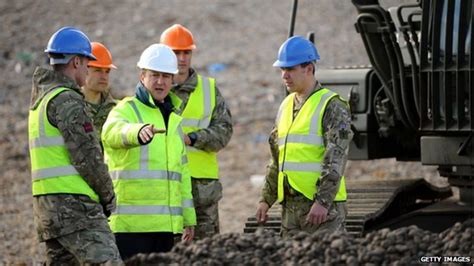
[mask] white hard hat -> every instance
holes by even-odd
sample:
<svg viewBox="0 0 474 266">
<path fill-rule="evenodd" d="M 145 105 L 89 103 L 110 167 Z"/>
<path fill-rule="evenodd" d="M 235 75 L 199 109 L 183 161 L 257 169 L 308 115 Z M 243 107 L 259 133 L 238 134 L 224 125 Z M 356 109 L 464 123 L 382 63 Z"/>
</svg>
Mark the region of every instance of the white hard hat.
<svg viewBox="0 0 474 266">
<path fill-rule="evenodd" d="M 172 49 L 167 46 L 163 44 L 152 44 L 143 51 L 137 64 L 140 69 L 146 69 L 161 72 L 173 74 L 178 74 L 177 58 L 175 54 Z"/>
</svg>

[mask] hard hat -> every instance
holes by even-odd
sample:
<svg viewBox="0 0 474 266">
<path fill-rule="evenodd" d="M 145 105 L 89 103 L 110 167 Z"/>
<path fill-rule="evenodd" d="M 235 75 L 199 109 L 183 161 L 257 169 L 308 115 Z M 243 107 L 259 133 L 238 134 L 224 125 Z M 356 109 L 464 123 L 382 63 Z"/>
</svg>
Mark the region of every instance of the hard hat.
<svg viewBox="0 0 474 266">
<path fill-rule="evenodd" d="M 91 43 L 92 49 L 92 54 L 98 59 L 95 61 L 89 61 L 88 66 L 102 68 L 106 68 L 110 69 L 111 68 L 116 69 L 116 67 L 112 62 L 112 56 L 109 50 L 102 44 L 98 42 L 93 42 Z"/>
<path fill-rule="evenodd" d="M 174 25 L 165 30 L 162 34 L 160 40 L 161 43 L 168 45 L 171 49 L 176 50 L 192 50 L 196 48 L 193 37 L 192 33 L 188 29 L 183 26 L 179 24 L 174 24 Z"/>
<path fill-rule="evenodd" d="M 274 67 L 292 67 L 306 62 L 310 62 L 319 60 L 320 58 L 319 54 L 315 45 L 308 40 L 302 36 L 293 36 L 284 42 L 279 49 L 278 54 L 277 60 L 273 64 Z"/>
<path fill-rule="evenodd" d="M 171 48 L 163 44 L 152 44 L 143 51 L 137 65 L 141 69 L 146 69 L 161 72 L 173 74 L 177 74 L 178 72 L 177 58 L 175 54 Z"/>
<path fill-rule="evenodd" d="M 89 58 L 92 60 L 96 60 L 96 57 L 92 54 L 90 40 L 83 32 L 76 28 L 72 27 L 63 27 L 54 33 L 49 40 L 47 47 L 45 50 L 46 53 L 68 55 L 81 55 Z M 68 62 L 60 62 L 60 60 L 56 60 L 55 62 L 51 61 L 51 64 L 65 64 Z"/>
</svg>

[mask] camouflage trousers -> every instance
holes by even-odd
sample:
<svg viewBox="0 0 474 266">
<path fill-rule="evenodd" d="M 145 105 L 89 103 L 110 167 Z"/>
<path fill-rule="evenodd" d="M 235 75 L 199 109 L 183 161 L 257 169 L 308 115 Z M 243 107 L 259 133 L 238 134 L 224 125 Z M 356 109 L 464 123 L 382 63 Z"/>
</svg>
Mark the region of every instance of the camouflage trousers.
<svg viewBox="0 0 474 266">
<path fill-rule="evenodd" d="M 98 228 L 96 229 L 86 229 L 56 238 L 45 241 L 47 258 L 47 265 L 123 265 L 118 249 L 116 245 L 114 236 L 109 228 L 103 229 Z"/>
<path fill-rule="evenodd" d="M 308 224 L 306 221 L 306 217 L 310 210 L 314 202 L 301 195 L 286 197 L 282 204 L 282 213 L 281 236 L 284 238 L 289 238 L 295 235 L 300 231 L 304 231 L 311 234 L 317 231 L 320 232 L 324 231 L 330 233 L 340 230 L 345 232 L 345 218 L 347 214 L 347 209 L 346 202 L 333 202 L 329 210 L 326 222 L 319 225 Z"/>
<path fill-rule="evenodd" d="M 195 228 L 195 239 L 197 240 L 214 235 L 219 233 L 218 201 L 222 198 L 222 185 L 218 179 L 202 179 L 192 178 L 192 188 L 193 200 L 196 213 L 197 225 Z"/>
</svg>

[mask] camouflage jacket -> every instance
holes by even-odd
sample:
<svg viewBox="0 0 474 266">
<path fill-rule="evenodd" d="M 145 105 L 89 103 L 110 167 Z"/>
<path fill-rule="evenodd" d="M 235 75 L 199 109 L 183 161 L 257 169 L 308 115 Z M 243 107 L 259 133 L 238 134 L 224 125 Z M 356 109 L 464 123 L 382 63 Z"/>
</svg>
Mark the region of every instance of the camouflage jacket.
<svg viewBox="0 0 474 266">
<path fill-rule="evenodd" d="M 99 141 L 101 137 L 102 127 L 106 120 L 108 115 L 112 108 L 116 105 L 117 101 L 111 96 L 109 92 L 102 92 L 101 95 L 100 103 L 98 104 L 91 103 L 86 101 L 87 109 L 93 121 L 95 129 L 96 129 Z"/>
<path fill-rule="evenodd" d="M 195 148 L 211 152 L 217 152 L 226 146 L 230 140 L 233 132 L 231 113 L 216 85 L 216 105 L 212 113 L 211 120 L 209 126 L 194 132 L 197 136 L 194 146 Z M 181 114 L 188 101 L 190 94 L 194 91 L 197 84 L 197 72 L 191 69 L 191 73 L 187 80 L 182 85 L 173 85 L 172 92 L 175 93 L 182 101 L 181 107 L 177 108 L 177 113 Z"/>
<path fill-rule="evenodd" d="M 98 195 L 102 204 L 110 202 L 114 196 L 112 182 L 100 148 L 96 133 L 93 128 L 91 118 L 87 115 L 84 98 L 77 84 L 69 78 L 57 72 L 41 68 L 37 68 L 34 73 L 30 109 L 35 109 L 47 93 L 58 87 L 65 87 L 73 89 L 61 93 L 51 99 L 47 107 L 47 116 L 51 124 L 58 128 L 63 137 L 70 156 L 71 163 L 88 184 Z M 38 233 L 40 240 L 45 240 L 63 235 L 92 226 L 103 226 L 107 224 L 106 218 L 102 211 L 101 205 L 92 201 L 88 196 L 76 195 L 58 194 L 60 195 L 48 195 L 35 197 L 34 203 L 35 219 L 37 223 Z"/>
<path fill-rule="evenodd" d="M 332 203 L 338 190 L 341 177 L 343 175 L 347 157 L 348 148 L 353 134 L 350 128 L 351 119 L 349 109 L 347 105 L 337 98 L 333 98 L 326 107 L 323 119 L 323 136 L 326 149 L 324 156 L 320 180 L 319 178 L 318 192 L 315 199 L 321 205 L 328 209 Z M 270 163 L 267 167 L 267 172 L 260 202 L 266 202 L 270 206 L 276 201 L 277 197 L 278 163 L 279 152 L 278 147 L 278 136 L 277 127 L 275 126 L 270 134 L 269 141 L 272 158 Z M 295 117 L 307 99 L 302 102 L 294 104 L 293 117 Z M 311 95 L 322 87 L 317 83 Z M 288 180 L 284 180 L 284 186 L 290 187 Z"/>
</svg>

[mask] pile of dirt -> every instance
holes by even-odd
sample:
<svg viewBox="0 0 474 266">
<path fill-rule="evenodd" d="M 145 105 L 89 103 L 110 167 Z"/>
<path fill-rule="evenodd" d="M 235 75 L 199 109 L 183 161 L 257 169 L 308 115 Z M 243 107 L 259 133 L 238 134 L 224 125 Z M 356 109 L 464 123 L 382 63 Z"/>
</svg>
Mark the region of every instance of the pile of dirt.
<svg viewBox="0 0 474 266">
<path fill-rule="evenodd" d="M 404 265 L 419 264 L 422 257 L 437 256 L 448 256 L 455 257 L 458 261 L 465 262 L 474 255 L 472 248 L 472 238 L 474 231 L 474 220 L 471 219 L 462 223 L 457 223 L 451 228 L 439 234 L 423 230 L 415 226 L 404 227 L 396 230 L 383 229 L 367 234 L 364 238 L 358 239 L 344 233 L 335 233 L 329 234 L 318 232 L 311 235 L 302 231 L 292 239 L 283 240 L 271 232 L 257 231 L 253 234 L 223 234 L 201 240 L 189 245 L 181 243 L 177 245 L 169 253 L 138 254 L 127 260 L 125 264 L 130 266 L 141 265 L 323 265 Z"/>
<path fill-rule="evenodd" d="M 203 0 L 198 2 L 190 0 L 160 1 L 148 0 L 139 1 L 87 0 L 82 1 L 18 0 L 14 1 L 0 1 L 0 69 L 1 88 L 0 93 L 0 151 L 1 171 L 0 190 L 0 264 L 18 262 L 34 263 L 43 260 L 44 247 L 37 243 L 33 222 L 27 138 L 27 120 L 32 74 L 37 65 L 46 66 L 46 59 L 43 52 L 52 33 L 63 26 L 75 26 L 87 33 L 91 40 L 103 42 L 111 51 L 118 69 L 111 72 L 112 93 L 119 97 L 132 94 L 138 77 L 136 63 L 143 49 L 152 43 L 158 42 L 160 33 L 174 23 L 183 24 L 193 32 L 197 43 L 197 49 L 193 54 L 194 67 L 202 74 L 216 77 L 218 87 L 226 99 L 234 118 L 234 135 L 228 146 L 219 155 L 224 193 L 220 206 L 221 232 L 241 232 L 247 216 L 254 214 L 259 190 L 251 185 L 248 178 L 255 174 L 264 174 L 269 155 L 267 140 L 278 106 L 284 95 L 279 72 L 272 67 L 279 46 L 286 39 L 292 1 L 269 1 L 237 0 L 221 1 Z M 320 67 L 339 65 L 367 65 L 368 61 L 360 38 L 354 30 L 353 22 L 357 15 L 354 7 L 347 1 L 320 0 L 316 1 L 300 1 L 295 33 L 305 36 L 308 31 L 315 31 L 317 45 L 322 58 Z M 348 179 L 375 176 L 379 178 L 433 176 L 437 175 L 433 168 L 420 167 L 418 163 L 397 164 L 393 159 L 367 163 L 349 162 L 347 172 Z M 387 0 L 382 3 L 387 6 L 399 4 L 396 0 Z"/>
</svg>

